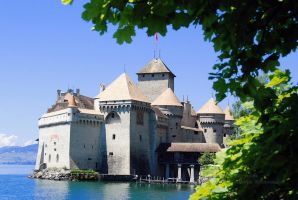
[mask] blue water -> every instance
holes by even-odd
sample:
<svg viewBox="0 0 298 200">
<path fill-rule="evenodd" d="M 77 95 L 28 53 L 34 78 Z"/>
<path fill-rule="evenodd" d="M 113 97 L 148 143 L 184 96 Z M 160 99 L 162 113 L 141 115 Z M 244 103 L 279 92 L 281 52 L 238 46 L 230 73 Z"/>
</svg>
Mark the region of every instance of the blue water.
<svg viewBox="0 0 298 200">
<path fill-rule="evenodd" d="M 186 185 L 153 185 L 133 183 L 113 183 L 91 182 L 76 182 L 39 180 L 31 179 L 27 178 L 26 174 L 30 173 L 32 166 L 0 166 L 0 200 L 28 199 L 63 200 L 74 199 L 83 200 L 87 199 L 110 200 L 157 200 L 173 200 L 188 199 L 190 194 L 194 192 L 194 187 Z"/>
</svg>

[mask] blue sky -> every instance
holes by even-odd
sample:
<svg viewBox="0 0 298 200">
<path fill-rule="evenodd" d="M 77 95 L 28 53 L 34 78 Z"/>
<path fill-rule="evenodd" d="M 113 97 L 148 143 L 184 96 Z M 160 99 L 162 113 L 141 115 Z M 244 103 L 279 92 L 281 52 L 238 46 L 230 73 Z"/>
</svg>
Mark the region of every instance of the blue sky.
<svg viewBox="0 0 298 200">
<path fill-rule="evenodd" d="M 143 30 L 138 31 L 136 36 L 131 44 L 118 45 L 112 37 L 112 30 L 103 36 L 91 31 L 92 24 L 81 20 L 82 6 L 86 0 L 77 1 L 71 6 L 62 6 L 59 0 L 45 0 L 41 1 L 35 0 L 27 0 L 25 1 L 2 1 L 0 9 L 0 84 L 0 146 L 7 145 L 23 145 L 38 137 L 37 119 L 55 102 L 57 89 L 80 88 L 82 94 L 93 97 L 97 95 L 100 83 L 108 84 L 124 71 L 124 65 L 128 74 L 136 81 L 135 73 L 149 61 L 153 58 L 153 53 L 155 45 L 155 38 L 147 36 Z M 196 110 L 212 96 L 212 82 L 208 80 L 208 73 L 212 71 L 212 66 L 217 59 L 211 44 L 204 41 L 200 26 L 177 31 L 169 30 L 167 37 L 159 37 L 159 44 L 161 51 L 161 57 L 177 76 L 176 80 L 175 91 L 178 97 L 182 100 L 183 95 L 188 95 Z M 297 52 L 282 60 L 282 64 L 291 70 L 294 83 L 298 83 Z M 228 104 L 226 100 L 219 104 L 224 107 Z"/>
</svg>

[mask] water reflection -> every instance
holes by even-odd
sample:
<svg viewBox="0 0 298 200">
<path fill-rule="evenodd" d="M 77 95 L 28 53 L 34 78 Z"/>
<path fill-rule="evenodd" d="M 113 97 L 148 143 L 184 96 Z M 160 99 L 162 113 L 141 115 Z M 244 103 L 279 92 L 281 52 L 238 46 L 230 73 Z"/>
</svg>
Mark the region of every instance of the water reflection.
<svg viewBox="0 0 298 200">
<path fill-rule="evenodd" d="M 96 182 L 76 182 L 58 181 L 40 180 L 30 179 L 23 175 L 0 175 L 0 199 L 6 200 L 30 200 L 34 199 L 39 200 L 83 200 L 87 199 L 98 200 L 153 200 L 157 199 L 160 200 L 175 200 L 188 199 L 189 195 L 194 192 L 194 186 L 184 185 L 149 184 L 131 183 L 118 183 Z"/>
<path fill-rule="evenodd" d="M 35 199 L 39 199 L 58 200 L 64 200 L 68 199 L 69 189 L 69 183 L 71 182 L 63 181 L 57 181 L 39 180 L 34 180 L 35 182 L 34 192 L 35 194 Z"/>
<path fill-rule="evenodd" d="M 103 184 L 103 199 L 108 200 L 123 200 L 130 199 L 130 184 L 128 183 L 106 183 L 108 184 Z"/>
<path fill-rule="evenodd" d="M 54 200 L 59 199 L 63 200 L 70 199 L 88 199 L 111 200 L 122 200 L 139 199 L 146 200 L 157 199 L 164 200 L 187 199 L 194 189 L 194 186 L 184 185 L 151 184 L 129 183 L 124 183 L 88 182 L 76 182 L 39 180 L 35 180 L 35 199 L 45 199 Z"/>
</svg>

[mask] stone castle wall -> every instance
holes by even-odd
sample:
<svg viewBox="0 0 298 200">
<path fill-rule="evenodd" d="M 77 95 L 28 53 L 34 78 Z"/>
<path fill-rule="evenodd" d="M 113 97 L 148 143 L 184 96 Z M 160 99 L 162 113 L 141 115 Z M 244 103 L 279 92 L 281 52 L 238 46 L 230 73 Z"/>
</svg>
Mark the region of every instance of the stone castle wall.
<svg viewBox="0 0 298 200">
<path fill-rule="evenodd" d="M 76 168 L 81 169 L 91 169 L 98 170 L 101 163 L 99 151 L 100 147 L 100 124 L 88 122 L 89 121 L 82 121 L 76 122 L 71 124 L 70 144 L 70 148 L 71 168 L 74 169 Z"/>
</svg>

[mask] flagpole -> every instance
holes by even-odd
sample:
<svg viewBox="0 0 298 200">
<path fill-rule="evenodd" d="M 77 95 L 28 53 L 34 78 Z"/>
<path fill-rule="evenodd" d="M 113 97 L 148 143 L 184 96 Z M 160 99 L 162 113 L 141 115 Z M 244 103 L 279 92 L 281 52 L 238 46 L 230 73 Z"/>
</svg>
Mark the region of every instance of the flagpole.
<svg viewBox="0 0 298 200">
<path fill-rule="evenodd" d="M 159 51 L 158 50 L 158 32 L 156 32 L 155 35 L 156 43 L 155 52 Z M 158 57 L 157 55 L 156 57 Z"/>
</svg>

